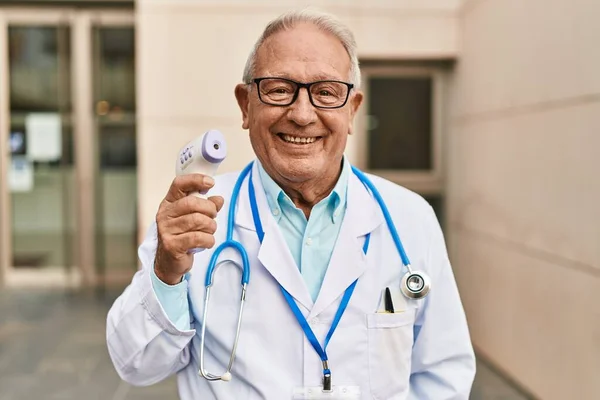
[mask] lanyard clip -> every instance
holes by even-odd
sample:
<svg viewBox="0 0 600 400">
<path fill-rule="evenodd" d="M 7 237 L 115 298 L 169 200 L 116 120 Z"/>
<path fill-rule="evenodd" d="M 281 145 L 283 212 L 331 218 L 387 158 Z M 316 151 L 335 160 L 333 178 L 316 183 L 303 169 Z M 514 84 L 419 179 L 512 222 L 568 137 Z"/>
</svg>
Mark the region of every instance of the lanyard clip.
<svg viewBox="0 0 600 400">
<path fill-rule="evenodd" d="M 331 386 L 331 375 L 329 372 L 328 374 L 324 374 L 323 381 L 323 391 L 326 392 L 330 392 L 332 391 Z"/>
<path fill-rule="evenodd" d="M 328 363 L 325 359 L 325 361 L 323 361 L 323 374 L 324 372 L 323 381 L 323 392 L 330 392 L 332 391 L 331 378 L 331 372 L 328 367 Z"/>
</svg>

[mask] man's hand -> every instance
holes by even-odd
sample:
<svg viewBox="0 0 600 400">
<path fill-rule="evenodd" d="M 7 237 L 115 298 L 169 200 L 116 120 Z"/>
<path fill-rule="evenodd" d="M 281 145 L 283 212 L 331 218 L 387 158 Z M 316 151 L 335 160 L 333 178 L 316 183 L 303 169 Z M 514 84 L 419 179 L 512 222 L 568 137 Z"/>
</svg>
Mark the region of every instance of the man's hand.
<svg viewBox="0 0 600 400">
<path fill-rule="evenodd" d="M 194 192 L 205 192 L 214 185 L 214 181 L 211 177 L 198 174 L 190 174 L 176 177 L 173 181 L 167 194 L 160 206 L 156 217 L 158 236 L 158 244 L 154 268 L 157 277 L 169 285 L 174 285 L 181 282 L 182 278 L 192 267 L 193 255 L 188 251 L 195 248 L 212 248 L 215 243 L 214 234 L 217 228 L 215 219 L 225 200 L 220 196 L 213 196 L 206 199 L 187 195 Z"/>
</svg>

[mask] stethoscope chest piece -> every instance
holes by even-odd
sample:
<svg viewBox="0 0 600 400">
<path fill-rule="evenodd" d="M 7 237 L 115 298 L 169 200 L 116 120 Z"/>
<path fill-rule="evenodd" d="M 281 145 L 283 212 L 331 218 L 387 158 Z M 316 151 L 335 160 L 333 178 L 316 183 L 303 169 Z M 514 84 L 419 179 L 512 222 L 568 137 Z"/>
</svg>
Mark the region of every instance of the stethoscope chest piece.
<svg viewBox="0 0 600 400">
<path fill-rule="evenodd" d="M 409 298 L 414 299 L 419 299 L 425 297 L 429 292 L 431 288 L 431 284 L 430 279 L 427 274 L 417 271 L 409 271 L 403 276 L 401 284 L 401 290 L 404 295 Z"/>
</svg>

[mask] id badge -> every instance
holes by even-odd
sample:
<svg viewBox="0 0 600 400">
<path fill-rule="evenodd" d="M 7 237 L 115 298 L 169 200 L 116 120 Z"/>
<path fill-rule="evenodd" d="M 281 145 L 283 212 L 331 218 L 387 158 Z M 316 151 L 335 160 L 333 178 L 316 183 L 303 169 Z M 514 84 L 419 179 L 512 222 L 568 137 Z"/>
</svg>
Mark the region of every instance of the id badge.
<svg viewBox="0 0 600 400">
<path fill-rule="evenodd" d="M 346 399 L 359 400 L 361 395 L 360 386 L 333 386 L 331 391 L 327 392 L 323 391 L 323 386 L 315 386 L 313 387 L 303 387 L 295 388 L 293 392 L 293 400 L 322 399 L 334 400 L 341 399 Z"/>
</svg>

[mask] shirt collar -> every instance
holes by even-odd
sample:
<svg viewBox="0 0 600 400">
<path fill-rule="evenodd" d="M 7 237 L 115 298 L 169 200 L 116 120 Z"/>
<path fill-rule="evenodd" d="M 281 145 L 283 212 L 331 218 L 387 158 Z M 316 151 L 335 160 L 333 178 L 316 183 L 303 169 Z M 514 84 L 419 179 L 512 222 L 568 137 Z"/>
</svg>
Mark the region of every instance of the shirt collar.
<svg viewBox="0 0 600 400">
<path fill-rule="evenodd" d="M 332 191 L 323 201 L 327 202 L 327 209 L 328 215 L 332 220 L 336 224 L 343 215 L 343 211 L 346 207 L 346 203 L 348 180 L 350 169 L 350 164 L 345 155 L 342 162 L 342 171 L 338 180 Z M 289 197 L 273 179 L 267 174 L 259 160 L 256 160 L 260 178 L 265 191 L 268 204 L 271 212 L 277 221 L 281 216 L 283 202 L 287 201 L 291 204 L 294 204 Z"/>
</svg>

